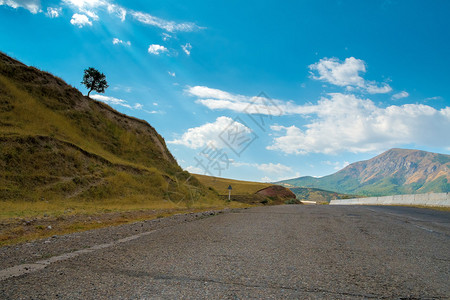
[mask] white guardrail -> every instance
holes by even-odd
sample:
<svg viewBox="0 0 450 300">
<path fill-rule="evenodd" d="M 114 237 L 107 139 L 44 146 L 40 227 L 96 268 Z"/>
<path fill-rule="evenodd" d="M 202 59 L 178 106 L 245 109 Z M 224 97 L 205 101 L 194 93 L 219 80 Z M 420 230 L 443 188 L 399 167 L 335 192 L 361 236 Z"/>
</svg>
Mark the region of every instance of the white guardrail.
<svg viewBox="0 0 450 300">
<path fill-rule="evenodd" d="M 341 199 L 331 200 L 329 204 L 332 205 L 410 205 L 433 206 L 450 207 L 450 193 L 429 193 L 425 194 L 418 194 L 400 195 L 377 197 L 360 198 L 346 199 Z"/>
</svg>

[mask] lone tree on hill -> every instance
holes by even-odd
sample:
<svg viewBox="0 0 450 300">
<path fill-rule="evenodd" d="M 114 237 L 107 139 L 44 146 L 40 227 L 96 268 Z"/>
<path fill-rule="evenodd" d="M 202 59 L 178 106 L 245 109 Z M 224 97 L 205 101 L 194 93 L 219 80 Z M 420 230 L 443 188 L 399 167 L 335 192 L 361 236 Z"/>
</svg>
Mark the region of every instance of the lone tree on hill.
<svg viewBox="0 0 450 300">
<path fill-rule="evenodd" d="M 84 73 L 83 80 L 81 83 L 85 85 L 89 90 L 88 94 L 86 95 L 89 97 L 91 91 L 95 91 L 99 93 L 104 93 L 105 89 L 109 87 L 108 86 L 105 75 L 94 68 L 90 67 L 90 68 L 84 70 Z"/>
</svg>

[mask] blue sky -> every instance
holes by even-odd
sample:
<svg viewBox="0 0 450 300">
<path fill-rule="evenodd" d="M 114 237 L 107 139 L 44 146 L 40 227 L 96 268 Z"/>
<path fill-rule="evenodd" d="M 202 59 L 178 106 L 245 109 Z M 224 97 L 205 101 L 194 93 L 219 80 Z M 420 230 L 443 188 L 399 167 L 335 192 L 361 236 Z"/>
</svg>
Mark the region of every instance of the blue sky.
<svg viewBox="0 0 450 300">
<path fill-rule="evenodd" d="M 101 95 L 91 93 L 91 97 L 109 104 L 119 111 L 148 121 L 165 139 L 170 149 L 182 167 L 193 172 L 238 179 L 272 181 L 307 175 L 316 176 L 328 175 L 353 162 L 370 158 L 393 147 L 417 149 L 450 154 L 450 32 L 450 1 L 199 1 L 161 1 L 65 0 L 46 1 L 32 0 L 0 0 L 0 50 L 26 63 L 57 75 L 83 92 L 88 93 L 80 83 L 85 68 L 94 67 L 105 73 L 110 87 Z"/>
</svg>

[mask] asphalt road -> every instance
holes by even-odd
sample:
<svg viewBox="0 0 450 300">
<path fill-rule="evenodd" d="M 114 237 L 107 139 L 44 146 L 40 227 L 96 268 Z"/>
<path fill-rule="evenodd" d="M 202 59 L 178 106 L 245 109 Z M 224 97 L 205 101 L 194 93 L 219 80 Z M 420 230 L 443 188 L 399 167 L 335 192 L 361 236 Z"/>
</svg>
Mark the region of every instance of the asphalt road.
<svg viewBox="0 0 450 300">
<path fill-rule="evenodd" d="M 103 247 L 69 258 L 58 260 L 34 272 L 0 280 L 0 299 L 6 299 L 182 299 L 361 299 L 373 298 L 402 299 L 450 299 L 450 213 L 423 209 L 396 207 L 313 206 L 287 205 L 271 207 L 260 207 L 232 212 L 162 228 L 116 244 Z"/>
</svg>

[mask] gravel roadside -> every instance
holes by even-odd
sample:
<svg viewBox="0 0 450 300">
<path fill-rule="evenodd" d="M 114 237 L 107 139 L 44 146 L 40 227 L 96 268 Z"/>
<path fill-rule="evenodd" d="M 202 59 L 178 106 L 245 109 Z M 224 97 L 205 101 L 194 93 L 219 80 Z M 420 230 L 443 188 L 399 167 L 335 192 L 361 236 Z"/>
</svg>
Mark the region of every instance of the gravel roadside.
<svg viewBox="0 0 450 300">
<path fill-rule="evenodd" d="M 142 233 L 172 226 L 182 223 L 189 222 L 214 215 L 236 211 L 238 209 L 225 209 L 223 210 L 213 210 L 201 212 L 182 214 L 178 214 L 168 217 L 136 222 L 117 226 L 113 226 L 70 234 L 64 235 L 56 235 L 52 237 L 21 244 L 6 246 L 0 248 L 0 269 L 5 269 L 16 265 L 33 263 L 40 260 L 67 253 L 70 253 L 82 249 L 88 248 L 96 245 L 109 243 L 123 238 Z"/>
</svg>

